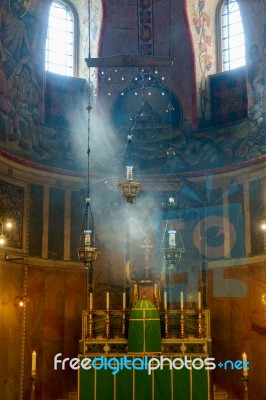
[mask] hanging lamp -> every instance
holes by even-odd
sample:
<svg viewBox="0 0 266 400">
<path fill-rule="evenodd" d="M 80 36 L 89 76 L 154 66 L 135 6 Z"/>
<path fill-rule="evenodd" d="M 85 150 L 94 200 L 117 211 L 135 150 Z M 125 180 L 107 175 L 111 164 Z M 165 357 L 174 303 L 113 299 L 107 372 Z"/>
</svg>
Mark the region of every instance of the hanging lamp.
<svg viewBox="0 0 266 400">
<path fill-rule="evenodd" d="M 77 249 L 78 257 L 79 261 L 81 261 L 88 270 L 88 292 L 92 291 L 93 279 L 93 267 L 98 255 L 101 252 L 95 246 L 95 229 L 94 220 L 91 207 L 90 186 L 90 139 L 91 117 L 92 106 L 91 103 L 91 95 L 92 89 L 91 72 L 89 67 L 88 85 L 89 83 L 88 104 L 87 108 L 88 114 L 88 125 L 87 140 L 87 191 L 85 201 L 85 212 L 83 220 L 82 231 L 80 238 L 79 245 Z M 91 54 L 91 43 L 90 35 L 91 37 L 90 26 L 90 14 L 89 17 L 89 58 Z"/>
<path fill-rule="evenodd" d="M 124 198 L 126 199 L 127 203 L 131 204 L 134 202 L 134 198 L 138 195 L 139 191 L 141 188 L 141 183 L 137 182 L 138 181 L 133 180 L 133 169 L 135 165 L 134 153 L 133 152 L 132 140 L 133 138 L 132 129 L 130 129 L 127 138 L 127 142 L 125 150 L 125 155 L 123 165 L 126 169 L 126 180 L 118 182 L 118 188 L 121 192 Z"/>
</svg>

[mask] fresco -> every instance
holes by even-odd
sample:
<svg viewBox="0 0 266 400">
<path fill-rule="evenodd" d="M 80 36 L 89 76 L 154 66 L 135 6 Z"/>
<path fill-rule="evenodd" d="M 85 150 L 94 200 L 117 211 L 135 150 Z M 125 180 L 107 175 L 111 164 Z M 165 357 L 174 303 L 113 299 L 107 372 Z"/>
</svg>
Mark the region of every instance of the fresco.
<svg viewBox="0 0 266 400">
<path fill-rule="evenodd" d="M 160 168 L 161 172 L 169 170 L 167 158 L 167 152 L 177 143 L 179 138 L 178 129 L 182 120 L 182 109 L 178 99 L 168 88 L 161 86 L 156 78 L 150 74 L 145 74 L 134 81 L 133 85 L 125 90 L 116 100 L 112 109 L 112 122 L 120 139 L 126 139 L 129 131 L 133 133 L 134 154 L 138 168 L 147 170 L 156 168 Z"/>
<path fill-rule="evenodd" d="M 73 129 L 73 103 L 77 108 L 80 103 L 77 98 L 83 101 L 84 97 L 79 93 L 83 94 L 85 89 L 84 80 L 70 79 L 67 84 L 61 81 L 59 75 L 56 83 L 52 82 L 50 75 L 45 75 L 44 70 L 45 26 L 45 18 L 42 19 L 42 14 L 30 8 L 30 2 L 3 1 L 1 7 L 0 76 L 0 133 L 1 149 L 8 154 L 21 158 L 20 162 L 27 160 L 34 163 L 55 167 L 74 169 L 80 169 L 79 164 L 72 153 L 75 146 L 72 141 L 70 131 L 70 125 Z M 59 92 L 61 92 L 60 104 L 61 114 L 61 124 L 58 123 L 59 106 L 58 101 Z M 85 106 L 82 102 L 84 113 L 82 117 L 76 112 L 76 117 L 80 124 L 85 116 Z M 46 11 L 43 3 L 41 13 Z M 44 95 L 46 85 L 46 97 Z M 51 103 L 54 111 L 51 110 Z"/>
<path fill-rule="evenodd" d="M 260 120 L 260 124 L 253 118 L 245 118 L 247 111 L 246 83 L 241 68 L 238 77 L 238 71 L 233 74 L 233 81 L 229 73 L 228 81 L 231 85 L 230 87 L 222 80 L 225 100 L 229 89 L 234 92 L 234 87 L 231 82 L 239 82 L 237 88 L 237 99 L 239 99 L 239 90 L 241 90 L 241 105 L 237 104 L 237 111 L 231 110 L 230 105 L 221 103 L 222 107 L 218 108 L 216 103 L 216 122 L 221 118 L 221 124 L 208 129 L 192 130 L 191 122 L 182 118 L 182 108 L 178 99 L 170 89 L 162 86 L 162 82 L 151 74 L 146 75 L 141 84 L 137 77 L 130 87 L 124 89 L 114 102 L 111 113 L 112 123 L 118 138 L 125 141 L 129 130 L 133 133 L 134 154 L 137 169 L 144 173 L 181 173 L 191 171 L 228 166 L 237 163 L 245 162 L 263 155 L 266 149 L 264 142 L 264 129 Z"/>
<path fill-rule="evenodd" d="M 204 122 L 206 118 L 207 107 L 209 106 L 208 83 L 207 78 L 210 70 L 211 70 L 213 63 L 212 54 L 211 56 L 210 51 L 212 44 L 212 37 L 210 33 L 210 27 L 211 19 L 210 15 L 206 10 L 206 0 L 198 0 L 200 1 L 193 0 L 192 6 L 193 18 L 193 24 L 195 28 L 196 32 L 198 36 L 198 60 L 200 72 L 199 86 L 198 90 L 199 92 L 201 117 Z"/>
<path fill-rule="evenodd" d="M 240 121 L 223 120 L 226 124 L 196 130 L 192 130 L 192 121 L 184 118 L 185 111 L 177 95 L 178 89 L 172 87 L 171 82 L 159 80 L 152 68 L 145 70 L 140 81 L 137 76 L 131 83 L 122 81 L 118 69 L 113 73 L 117 75 L 117 81 L 111 80 L 112 88 L 112 96 L 95 101 L 93 112 L 95 123 L 93 130 L 94 137 L 102 135 L 96 139 L 107 146 L 106 157 L 96 164 L 97 172 L 107 173 L 110 157 L 117 159 L 121 156 L 121 149 L 129 129 L 134 128 L 134 150 L 138 169 L 141 173 L 182 174 L 217 168 L 226 168 L 243 163 L 247 164 L 265 154 L 265 43 L 264 49 L 255 44 L 250 49 L 247 69 L 248 99 L 249 106 L 247 119 L 242 112 Z M 86 150 L 84 145 L 87 135 L 87 114 L 82 97 L 85 81 L 69 78 L 68 82 L 54 76 L 52 84 L 44 72 L 45 27 L 45 7 L 38 11 L 31 7 L 34 2 L 23 2 L 27 12 L 15 12 L 15 2 L 3 1 L 1 5 L 0 76 L 0 153 L 17 161 L 42 168 L 58 168 L 77 172 L 86 170 Z M 195 6 L 194 26 L 198 33 L 200 42 L 205 44 L 206 49 L 201 54 L 202 68 L 207 73 L 211 68 L 211 61 L 208 57 L 211 44 L 209 37 L 209 18 L 206 9 L 206 2 L 198 2 Z M 106 83 L 98 76 L 100 69 L 93 69 L 94 79 L 98 78 L 98 85 L 93 81 L 95 92 L 103 93 Z M 114 84 L 119 81 L 126 86 L 121 88 Z M 128 67 L 130 76 L 135 68 Z M 134 95 L 137 87 L 139 95 Z M 112 115 L 109 121 L 108 112 Z M 179 70 L 173 72 L 178 74 Z"/>
</svg>

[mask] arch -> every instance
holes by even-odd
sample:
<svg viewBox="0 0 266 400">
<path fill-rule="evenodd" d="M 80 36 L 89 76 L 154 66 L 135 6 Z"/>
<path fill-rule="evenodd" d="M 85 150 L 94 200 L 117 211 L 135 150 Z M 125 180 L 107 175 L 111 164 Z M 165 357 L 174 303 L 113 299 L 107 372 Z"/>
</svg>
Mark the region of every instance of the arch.
<svg viewBox="0 0 266 400">
<path fill-rule="evenodd" d="M 46 43 L 45 56 L 45 70 L 67 76 L 75 76 L 77 69 L 77 42 L 78 20 L 76 11 L 72 4 L 67 1 L 60 0 L 56 0 L 51 3 L 49 14 Z"/>
<path fill-rule="evenodd" d="M 245 37 L 243 24 L 240 10 L 238 0 L 223 0 L 219 2 L 217 9 L 217 32 L 218 44 L 217 42 L 218 67 L 221 72 L 230 70 L 246 65 L 245 48 Z"/>
</svg>

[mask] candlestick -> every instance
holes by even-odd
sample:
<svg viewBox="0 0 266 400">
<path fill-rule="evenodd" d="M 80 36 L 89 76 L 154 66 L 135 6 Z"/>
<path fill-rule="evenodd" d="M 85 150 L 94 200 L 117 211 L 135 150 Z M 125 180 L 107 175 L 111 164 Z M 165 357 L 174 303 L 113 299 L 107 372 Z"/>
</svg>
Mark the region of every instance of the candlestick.
<svg viewBox="0 0 266 400">
<path fill-rule="evenodd" d="M 169 337 L 168 326 L 169 326 L 168 319 L 168 312 L 167 308 L 165 308 L 164 313 L 165 333 L 165 338 L 168 338 Z"/>
<path fill-rule="evenodd" d="M 165 289 L 164 294 L 164 309 L 167 310 L 167 292 Z"/>
<path fill-rule="evenodd" d="M 122 313 L 122 338 L 125 338 L 126 336 L 126 308 L 123 308 Z"/>
<path fill-rule="evenodd" d="M 36 351 L 33 351 L 32 354 L 32 369 L 31 367 L 32 371 L 31 372 L 32 376 L 35 376 L 36 374 L 36 358 L 37 354 L 36 356 Z"/>
<path fill-rule="evenodd" d="M 127 293 L 123 292 L 123 310 L 127 309 L 126 308 L 126 294 Z"/>
<path fill-rule="evenodd" d="M 244 387 L 244 398 L 242 399 L 247 400 L 248 400 L 249 396 L 248 389 L 249 381 L 249 377 L 247 376 L 243 376 L 241 379 L 242 383 L 243 381 Z"/>
<path fill-rule="evenodd" d="M 94 312 L 91 308 L 88 313 L 87 326 L 87 336 L 85 336 L 89 339 L 92 339 L 94 335 L 93 334 L 93 323 L 94 321 L 93 320 Z"/>
<path fill-rule="evenodd" d="M 184 307 L 184 302 L 183 291 L 181 291 L 180 294 L 180 307 L 182 311 Z"/>
<path fill-rule="evenodd" d="M 110 313 L 112 313 L 108 310 L 106 310 L 105 313 L 106 313 L 105 324 L 105 337 L 108 339 L 110 339 Z"/>
<path fill-rule="evenodd" d="M 181 309 L 180 314 L 180 337 L 181 339 L 185 338 L 186 334 L 185 333 L 185 313 L 183 309 Z"/>
<path fill-rule="evenodd" d="M 106 292 L 106 310 L 109 310 L 109 292 Z"/>
<path fill-rule="evenodd" d="M 89 297 L 89 310 L 92 311 L 93 307 L 93 294 L 94 293 L 90 292 Z"/>
<path fill-rule="evenodd" d="M 198 310 L 198 316 L 197 320 L 198 326 L 198 338 L 202 338 L 204 337 L 203 333 L 203 329 L 202 324 L 203 326 L 202 311 L 200 307 Z"/>
<path fill-rule="evenodd" d="M 201 310 L 201 292 L 198 292 L 198 309 Z"/>
<path fill-rule="evenodd" d="M 35 394 L 36 383 L 38 379 L 36 375 L 31 375 L 30 379 L 31 383 L 31 395 L 30 400 L 35 400 L 36 397 L 35 396 L 36 392 Z"/>
<path fill-rule="evenodd" d="M 244 353 L 242 354 L 243 366 L 243 376 L 246 377 L 248 376 L 248 372 L 247 363 L 248 365 L 247 361 L 247 357 L 246 353 Z"/>
</svg>

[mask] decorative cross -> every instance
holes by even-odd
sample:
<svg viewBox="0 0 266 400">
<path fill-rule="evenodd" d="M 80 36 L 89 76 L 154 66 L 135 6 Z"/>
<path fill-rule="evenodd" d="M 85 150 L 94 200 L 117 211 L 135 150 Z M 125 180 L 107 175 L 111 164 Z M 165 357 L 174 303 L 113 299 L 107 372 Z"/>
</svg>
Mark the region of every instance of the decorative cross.
<svg viewBox="0 0 266 400">
<path fill-rule="evenodd" d="M 144 241 L 144 244 L 140 247 L 145 249 L 145 269 L 144 267 L 145 273 L 145 279 L 149 280 L 149 273 L 150 265 L 149 267 L 150 252 L 150 248 L 151 250 L 154 246 L 151 244 L 151 240 L 147 237 Z"/>
</svg>

